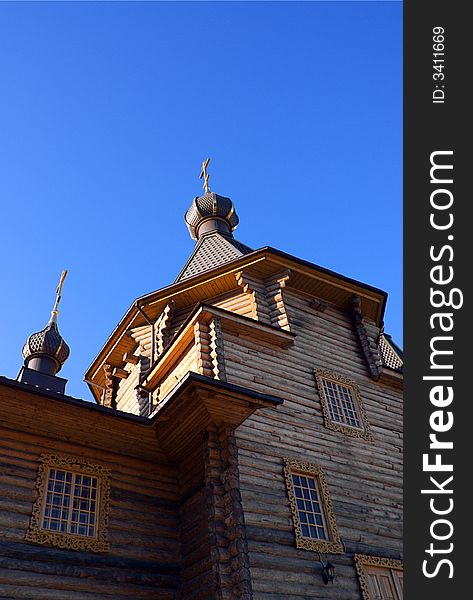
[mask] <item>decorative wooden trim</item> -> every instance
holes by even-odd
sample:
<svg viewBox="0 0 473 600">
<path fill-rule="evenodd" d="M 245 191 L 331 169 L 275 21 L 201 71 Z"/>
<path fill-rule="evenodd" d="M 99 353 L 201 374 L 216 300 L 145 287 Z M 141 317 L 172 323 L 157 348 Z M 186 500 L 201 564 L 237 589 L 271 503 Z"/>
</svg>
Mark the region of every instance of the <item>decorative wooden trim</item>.
<svg viewBox="0 0 473 600">
<path fill-rule="evenodd" d="M 381 557 L 358 554 L 354 554 L 354 560 L 364 600 L 373 600 L 369 594 L 368 584 L 365 573 L 363 569 L 364 566 L 369 566 L 378 567 L 396 570 L 403 570 L 403 564 L 400 560 Z"/>
<path fill-rule="evenodd" d="M 104 384 L 105 389 L 103 397 L 103 405 L 107 407 L 112 407 L 113 403 L 113 393 L 114 389 L 113 368 L 110 364 L 104 364 L 103 368 L 105 375 L 105 386 Z"/>
<path fill-rule="evenodd" d="M 175 310 L 175 303 L 172 299 L 165 307 L 158 319 L 155 326 L 156 330 L 155 334 L 156 344 L 156 352 L 158 358 L 161 355 L 168 344 L 170 340 L 170 326 Z"/>
<path fill-rule="evenodd" d="M 290 331 L 289 320 L 283 295 L 283 291 L 287 284 L 287 283 L 291 276 L 292 270 L 288 269 L 270 278 L 265 281 L 267 301 L 269 305 L 269 312 L 271 324 Z"/>
<path fill-rule="evenodd" d="M 312 551 L 324 553 L 343 553 L 344 549 L 338 534 L 333 506 L 331 500 L 328 487 L 323 470 L 319 465 L 305 462 L 295 459 L 284 457 L 284 473 L 290 504 L 296 540 L 296 547 Z M 294 473 L 311 475 L 316 478 L 321 496 L 321 503 L 325 518 L 330 540 L 317 540 L 303 536 L 292 479 Z"/>
<path fill-rule="evenodd" d="M 133 352 L 133 354 L 137 353 L 140 358 L 143 356 L 150 360 L 151 358 L 152 334 L 152 328 L 153 330 L 155 325 L 151 326 L 148 324 L 144 325 L 138 326 L 128 331 L 129 335 L 133 341 L 136 349 Z"/>
<path fill-rule="evenodd" d="M 250 294 L 252 305 L 252 318 L 263 323 L 271 324 L 271 320 L 269 312 L 268 302 L 266 296 L 266 290 L 263 282 L 259 281 L 243 271 L 238 271 L 235 275 L 238 284 L 244 292 Z"/>
<path fill-rule="evenodd" d="M 197 367 L 197 372 L 208 377 L 214 377 L 213 367 L 210 352 L 210 328 L 206 323 L 200 322 L 196 322 L 194 325 L 194 330 L 195 348 Z"/>
<path fill-rule="evenodd" d="M 224 343 L 221 326 L 221 322 L 219 318 L 214 318 L 209 322 L 210 334 L 210 355 L 213 367 L 213 374 L 215 378 L 226 382 L 226 377 L 224 353 Z"/>
<path fill-rule="evenodd" d="M 361 298 L 357 295 L 353 295 L 352 300 L 352 312 L 355 328 L 361 347 L 362 353 L 368 367 L 370 377 L 375 381 L 379 380 L 382 370 L 382 365 L 381 360 L 377 346 L 374 341 L 371 342 L 364 323 L 364 319 L 361 307 Z"/>
<path fill-rule="evenodd" d="M 110 498 L 110 469 L 98 464 L 79 458 L 43 453 L 39 457 L 40 462 L 36 484 L 36 499 L 34 503 L 29 528 L 25 536 L 25 541 L 56 546 L 62 548 L 74 550 L 86 550 L 96 552 L 107 552 L 110 548 L 108 540 L 108 525 Z M 93 476 L 98 479 L 97 530 L 95 537 L 89 537 L 43 529 L 41 525 L 44 506 L 46 499 L 50 468 L 56 468 L 71 472 Z"/>
<path fill-rule="evenodd" d="M 367 441 L 372 441 L 373 439 L 359 389 L 358 385 L 350 379 L 342 375 L 326 369 L 321 369 L 315 368 L 314 372 L 320 399 L 325 425 L 328 429 L 339 432 L 351 437 L 363 439 Z M 360 423 L 363 425 L 363 429 L 354 427 L 335 421 L 331 418 L 323 386 L 323 380 L 328 380 L 350 388 L 355 404 Z"/>
</svg>

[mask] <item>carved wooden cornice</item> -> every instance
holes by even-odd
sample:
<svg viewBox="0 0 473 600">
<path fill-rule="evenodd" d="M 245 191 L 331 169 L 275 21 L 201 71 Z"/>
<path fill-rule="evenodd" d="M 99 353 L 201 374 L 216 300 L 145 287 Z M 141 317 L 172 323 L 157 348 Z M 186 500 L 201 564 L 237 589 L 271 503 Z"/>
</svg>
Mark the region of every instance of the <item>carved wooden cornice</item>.
<svg viewBox="0 0 473 600">
<path fill-rule="evenodd" d="M 210 357 L 212 361 L 213 378 L 226 381 L 226 376 L 224 352 L 224 342 L 222 332 L 221 322 L 219 318 L 212 318 L 209 323 L 210 345 Z"/>
<path fill-rule="evenodd" d="M 285 270 L 291 270 L 291 287 L 327 303 L 332 303 L 344 310 L 350 310 L 353 294 L 362 298 L 365 318 L 373 322 L 376 326 L 380 325 L 384 311 L 386 295 L 383 291 L 345 277 L 272 248 L 266 247 L 216 268 L 146 295 L 134 302 L 115 329 L 86 372 L 85 378 L 100 387 L 91 386 L 91 391 L 96 400 L 100 401 L 100 388 L 104 386 L 103 363 L 109 363 L 118 366 L 124 352 L 134 352 L 134 341 L 127 332 L 143 325 L 144 318 L 137 307 L 143 307 L 151 320 L 156 320 L 170 300 L 175 300 L 178 311 L 191 305 L 198 300 L 204 302 L 208 299 L 234 291 L 241 279 L 241 287 L 253 295 L 255 315 L 261 322 L 271 323 L 269 308 L 264 306 L 265 298 L 258 298 L 264 290 L 256 285 L 257 279 L 253 277 L 250 282 L 250 273 L 255 271 L 262 280 L 266 280 Z"/>
<path fill-rule="evenodd" d="M 250 295 L 252 306 L 252 318 L 267 324 L 271 324 L 270 311 L 268 304 L 264 283 L 244 271 L 238 271 L 235 275 L 238 284 L 244 292 Z"/>
<path fill-rule="evenodd" d="M 214 376 L 212 360 L 210 354 L 211 350 L 210 345 L 210 326 L 204 322 L 199 321 L 194 324 L 195 347 L 196 361 L 196 368 L 198 373 L 204 375 L 211 377 Z"/>
<path fill-rule="evenodd" d="M 105 391 L 103 397 L 103 405 L 107 407 L 112 407 L 113 403 L 114 382 L 113 373 L 113 367 L 109 364 L 104 364 L 103 368 L 105 375 Z"/>
<path fill-rule="evenodd" d="M 352 304 L 352 312 L 355 328 L 360 344 L 363 356 L 368 367 L 370 377 L 377 382 L 382 372 L 382 364 L 377 345 L 372 339 L 371 341 L 365 326 L 363 314 L 361 308 L 361 299 L 358 295 L 353 295 Z"/>
<path fill-rule="evenodd" d="M 274 325 L 290 331 L 290 326 L 284 298 L 283 291 L 287 284 L 291 276 L 292 272 L 289 268 L 279 273 L 265 280 L 267 301 L 269 305 L 269 311 L 271 322 Z"/>
<path fill-rule="evenodd" d="M 175 310 L 175 303 L 172 299 L 166 306 L 157 320 L 155 326 L 156 350 L 157 357 L 161 355 L 170 340 L 170 327 Z"/>
</svg>

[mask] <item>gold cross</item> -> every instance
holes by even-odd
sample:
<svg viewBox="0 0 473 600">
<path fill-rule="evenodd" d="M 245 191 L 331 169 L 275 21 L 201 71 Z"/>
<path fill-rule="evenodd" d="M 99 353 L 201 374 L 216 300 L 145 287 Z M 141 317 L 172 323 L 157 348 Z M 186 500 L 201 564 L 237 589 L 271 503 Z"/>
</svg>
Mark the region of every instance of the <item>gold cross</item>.
<svg viewBox="0 0 473 600">
<path fill-rule="evenodd" d="M 57 313 L 58 309 L 58 306 L 61 299 L 61 296 L 63 284 L 67 274 L 67 270 L 63 270 L 60 279 L 59 284 L 56 291 L 56 301 L 54 306 L 53 311 Z"/>
<path fill-rule="evenodd" d="M 204 178 L 204 182 L 203 187 L 206 193 L 210 193 L 210 189 L 208 183 L 209 179 L 209 175 L 207 172 L 207 168 L 209 164 L 210 160 L 210 158 L 208 158 L 202 163 L 202 167 L 201 172 L 199 178 L 200 179 Z"/>
</svg>

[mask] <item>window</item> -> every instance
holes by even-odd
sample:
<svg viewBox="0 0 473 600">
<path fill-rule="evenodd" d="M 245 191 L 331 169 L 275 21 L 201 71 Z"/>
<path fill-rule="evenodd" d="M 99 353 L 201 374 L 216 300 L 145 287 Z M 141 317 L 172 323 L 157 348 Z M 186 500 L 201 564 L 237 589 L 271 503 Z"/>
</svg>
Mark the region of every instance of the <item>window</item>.
<svg viewBox="0 0 473 600">
<path fill-rule="evenodd" d="M 359 580 L 363 595 L 364 600 L 403 600 L 403 574 L 401 561 L 392 559 L 356 554 L 354 557 Z"/>
<path fill-rule="evenodd" d="M 285 476 L 291 509 L 296 538 L 296 547 L 308 550 L 331 553 L 343 553 L 343 548 L 338 535 L 333 508 L 324 474 L 320 466 L 296 460 L 285 458 Z"/>
<path fill-rule="evenodd" d="M 48 484 L 45 502 L 45 507 L 41 527 L 48 530 L 80 535 L 94 537 L 96 532 L 96 523 L 99 480 L 95 477 L 52 468 L 49 471 Z"/>
<path fill-rule="evenodd" d="M 358 437 L 371 442 L 372 437 L 366 417 L 358 387 L 353 381 L 327 370 L 315 369 L 316 380 L 326 427 L 353 437 Z"/>
<path fill-rule="evenodd" d="M 41 454 L 37 483 L 37 496 L 34 506 L 29 528 L 25 540 L 42 544 L 48 544 L 76 550 L 90 550 L 100 552 L 108 550 L 107 531 L 110 488 L 110 471 L 103 466 L 80 459 L 47 454 Z"/>
</svg>

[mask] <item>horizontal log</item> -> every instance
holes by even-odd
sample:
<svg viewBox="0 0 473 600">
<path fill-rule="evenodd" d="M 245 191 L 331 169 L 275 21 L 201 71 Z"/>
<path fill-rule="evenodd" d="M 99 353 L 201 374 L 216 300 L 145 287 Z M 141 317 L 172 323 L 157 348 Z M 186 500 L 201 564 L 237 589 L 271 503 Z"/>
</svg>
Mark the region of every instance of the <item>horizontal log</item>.
<svg viewBox="0 0 473 600">
<path fill-rule="evenodd" d="M 115 367 L 112 372 L 112 375 L 121 379 L 125 379 L 129 376 L 129 372 L 126 370 L 121 368 Z"/>
<path fill-rule="evenodd" d="M 135 365 L 139 363 L 139 357 L 132 353 L 128 352 L 126 352 L 123 356 L 123 362 L 128 363 Z"/>
</svg>

